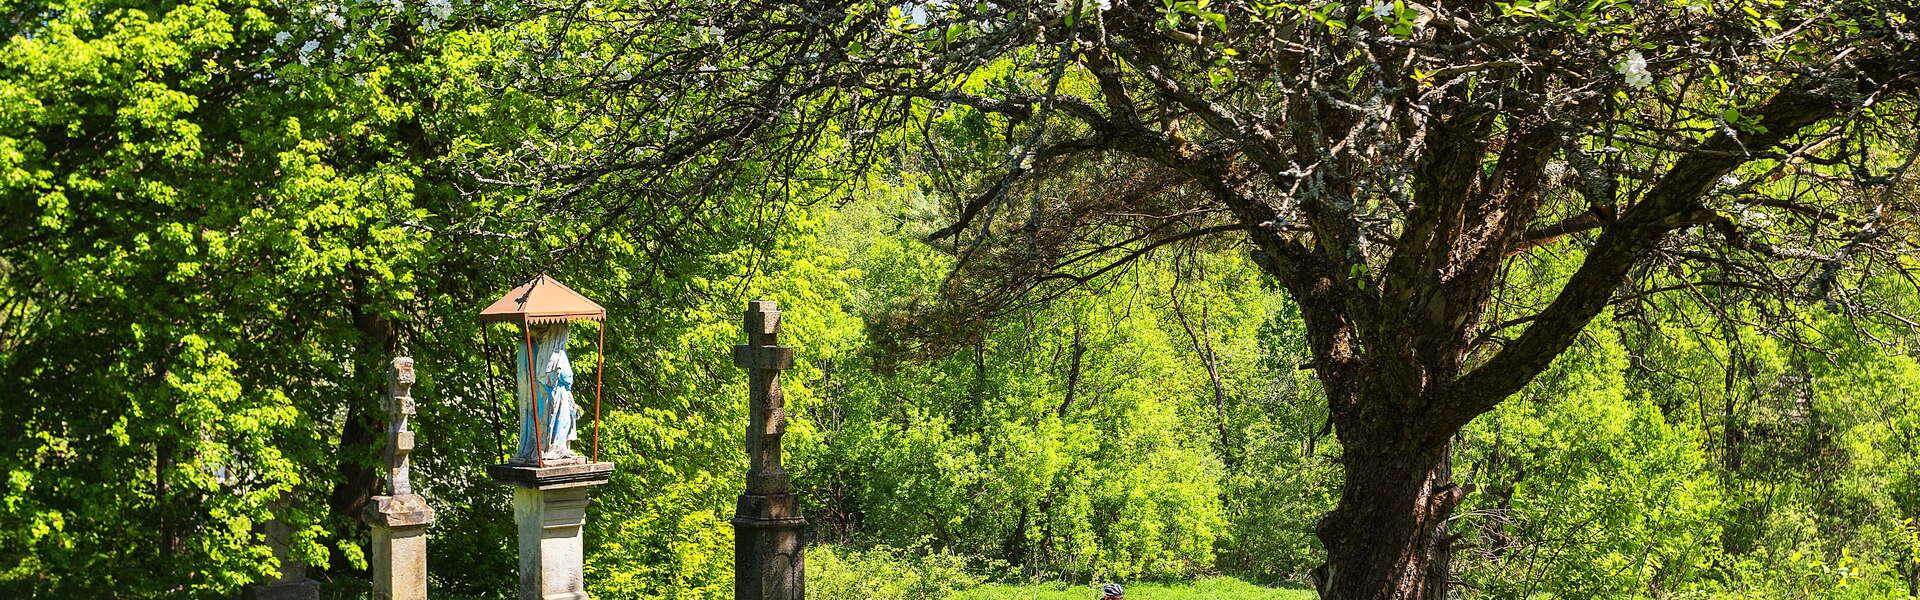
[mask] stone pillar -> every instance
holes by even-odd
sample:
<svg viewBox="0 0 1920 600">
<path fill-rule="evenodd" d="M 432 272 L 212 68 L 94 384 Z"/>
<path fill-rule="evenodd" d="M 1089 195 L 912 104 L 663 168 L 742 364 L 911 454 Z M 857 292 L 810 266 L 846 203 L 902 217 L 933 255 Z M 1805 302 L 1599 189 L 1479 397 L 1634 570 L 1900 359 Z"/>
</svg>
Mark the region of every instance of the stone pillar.
<svg viewBox="0 0 1920 600">
<path fill-rule="evenodd" d="M 394 359 L 390 373 L 390 391 L 383 405 L 390 418 L 385 452 L 388 488 L 388 495 L 374 496 L 362 510 L 361 519 L 372 527 L 372 567 L 374 598 L 381 600 L 424 600 L 426 596 L 427 529 L 435 514 L 423 497 L 413 493 L 410 483 L 410 454 L 414 446 L 414 435 L 409 430 L 409 419 L 416 411 L 411 389 L 415 379 L 412 358 L 400 357 Z"/>
<path fill-rule="evenodd" d="M 749 371 L 750 419 L 746 443 L 750 461 L 745 493 L 738 498 L 733 524 L 736 536 L 736 600 L 804 600 L 804 545 L 800 535 L 805 524 L 782 463 L 781 444 L 786 418 L 779 374 L 793 365 L 793 349 L 777 345 L 781 316 L 774 301 L 761 300 L 750 302 L 744 317 L 749 343 L 734 347 L 734 364 Z"/>
<path fill-rule="evenodd" d="M 514 486 L 514 513 L 517 524 L 520 574 L 519 599 L 524 600 L 586 600 L 589 596 L 585 589 L 583 573 L 584 548 L 582 534 L 589 502 L 587 496 L 588 488 L 605 483 L 614 471 L 610 461 L 547 467 L 512 464 L 489 465 L 488 474 L 494 479 Z"/>
<path fill-rule="evenodd" d="M 292 531 L 280 520 L 274 519 L 265 523 L 263 528 L 269 547 L 280 565 L 279 576 L 271 581 L 247 587 L 240 596 L 244 600 L 319 600 L 319 583 L 306 577 L 306 566 L 291 555 L 288 547 Z M 283 499 L 277 506 L 283 510 L 286 505 Z"/>
</svg>

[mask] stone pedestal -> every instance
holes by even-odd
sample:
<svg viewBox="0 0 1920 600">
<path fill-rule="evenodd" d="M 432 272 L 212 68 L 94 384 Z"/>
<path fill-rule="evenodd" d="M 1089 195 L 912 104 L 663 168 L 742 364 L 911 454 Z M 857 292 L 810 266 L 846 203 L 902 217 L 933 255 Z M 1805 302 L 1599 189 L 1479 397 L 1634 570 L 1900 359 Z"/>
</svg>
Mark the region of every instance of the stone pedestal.
<svg viewBox="0 0 1920 600">
<path fill-rule="evenodd" d="M 434 513 L 422 497 L 412 494 L 397 496 L 374 496 L 363 510 L 362 518 L 372 529 L 371 565 L 374 597 L 379 600 L 425 600 L 427 596 L 427 528 L 433 521 Z"/>
<path fill-rule="evenodd" d="M 523 600 L 585 600 L 589 597 L 584 587 L 583 568 L 584 550 L 582 532 L 588 505 L 587 488 L 605 483 L 613 473 L 614 463 L 601 462 L 547 467 L 499 464 L 489 466 L 488 473 L 494 479 L 514 486 L 514 510 L 518 533 L 520 579 L 519 598 Z"/>
<path fill-rule="evenodd" d="M 760 495 L 744 494 L 738 498 L 735 517 L 731 522 L 735 528 L 736 576 L 736 598 L 751 599 L 801 600 L 805 598 L 804 573 L 804 547 L 801 535 L 806 522 L 797 507 L 797 497 L 791 494 Z"/>
<path fill-rule="evenodd" d="M 241 595 L 242 600 L 319 600 L 320 583 L 307 579 L 295 580 L 256 586 L 247 588 Z"/>
<path fill-rule="evenodd" d="M 306 566 L 293 557 L 288 549 L 291 531 L 281 520 L 274 519 L 267 522 L 263 528 L 268 545 L 280 565 L 280 574 L 274 580 L 246 587 L 240 595 L 241 600 L 319 600 L 320 584 L 306 577 Z M 277 502 L 276 511 L 283 510 L 288 506 L 285 501 Z"/>
</svg>

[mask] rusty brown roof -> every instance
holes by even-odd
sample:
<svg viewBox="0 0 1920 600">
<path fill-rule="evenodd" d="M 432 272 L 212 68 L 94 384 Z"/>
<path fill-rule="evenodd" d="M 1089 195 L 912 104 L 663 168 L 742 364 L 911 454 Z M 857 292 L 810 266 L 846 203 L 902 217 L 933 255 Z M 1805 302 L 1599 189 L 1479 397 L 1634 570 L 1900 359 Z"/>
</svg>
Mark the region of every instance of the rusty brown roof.
<svg viewBox="0 0 1920 600">
<path fill-rule="evenodd" d="M 548 276 L 542 273 L 527 283 L 515 288 L 480 312 L 479 318 L 480 322 L 506 322 L 532 324 L 556 323 L 577 320 L 604 321 L 606 313 L 604 308 Z"/>
</svg>

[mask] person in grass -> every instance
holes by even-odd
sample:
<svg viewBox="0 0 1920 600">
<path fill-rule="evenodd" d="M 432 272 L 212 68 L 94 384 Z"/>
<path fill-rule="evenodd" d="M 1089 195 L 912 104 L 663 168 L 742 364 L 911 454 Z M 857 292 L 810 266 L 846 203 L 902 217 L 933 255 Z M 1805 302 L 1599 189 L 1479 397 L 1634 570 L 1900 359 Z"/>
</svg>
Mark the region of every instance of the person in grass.
<svg viewBox="0 0 1920 600">
<path fill-rule="evenodd" d="M 1124 589 L 1118 584 L 1109 583 L 1102 587 L 1102 600 L 1124 600 L 1125 596 Z"/>
</svg>

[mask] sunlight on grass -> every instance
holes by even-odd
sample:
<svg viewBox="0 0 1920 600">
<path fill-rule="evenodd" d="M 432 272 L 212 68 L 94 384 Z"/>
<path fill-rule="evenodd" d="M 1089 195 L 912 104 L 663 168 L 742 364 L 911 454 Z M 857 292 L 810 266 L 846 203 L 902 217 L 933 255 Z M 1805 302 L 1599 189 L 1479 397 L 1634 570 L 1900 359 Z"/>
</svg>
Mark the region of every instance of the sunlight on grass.
<svg viewBox="0 0 1920 600">
<path fill-rule="evenodd" d="M 1127 600 L 1312 600 L 1314 596 L 1310 590 L 1263 587 L 1232 578 L 1220 577 L 1200 580 L 1192 583 L 1127 585 Z M 1094 588 L 1089 586 L 1069 586 L 1061 584 L 1045 584 L 1018 586 L 989 584 L 958 594 L 955 600 L 1091 600 L 1098 597 Z"/>
</svg>

